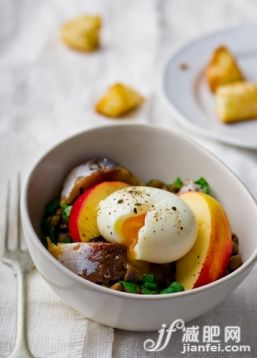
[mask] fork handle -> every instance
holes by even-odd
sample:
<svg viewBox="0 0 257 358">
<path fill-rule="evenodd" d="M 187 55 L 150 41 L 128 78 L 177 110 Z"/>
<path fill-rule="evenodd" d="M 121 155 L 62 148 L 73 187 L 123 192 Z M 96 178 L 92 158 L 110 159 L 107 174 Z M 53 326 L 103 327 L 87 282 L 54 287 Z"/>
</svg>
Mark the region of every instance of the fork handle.
<svg viewBox="0 0 257 358">
<path fill-rule="evenodd" d="M 26 291 L 27 293 L 26 286 L 27 282 L 26 278 L 27 274 L 26 270 L 25 270 L 18 266 L 17 265 L 15 269 L 17 276 L 17 311 L 16 315 L 17 319 L 16 326 L 16 334 L 15 345 L 13 350 L 9 357 L 9 358 L 20 357 L 33 357 L 29 350 L 27 340 L 27 334 L 26 336 L 27 328 L 27 302 Z"/>
</svg>

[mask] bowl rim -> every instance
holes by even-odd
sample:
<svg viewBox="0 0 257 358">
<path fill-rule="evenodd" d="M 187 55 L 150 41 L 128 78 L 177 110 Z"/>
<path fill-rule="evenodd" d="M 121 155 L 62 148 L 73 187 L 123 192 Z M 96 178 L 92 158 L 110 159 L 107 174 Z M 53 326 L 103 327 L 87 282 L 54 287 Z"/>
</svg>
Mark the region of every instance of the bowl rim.
<svg viewBox="0 0 257 358">
<path fill-rule="evenodd" d="M 226 173 L 235 180 L 256 208 L 256 215 L 257 213 L 257 202 L 246 186 L 242 182 L 236 174 L 220 159 L 214 154 L 197 142 L 186 135 L 182 134 L 175 130 L 162 126 L 157 126 L 152 124 L 140 123 L 121 123 L 117 124 L 107 124 L 87 129 L 73 135 L 66 137 L 50 148 L 40 158 L 35 161 L 26 177 L 25 185 L 23 186 L 21 202 L 21 214 L 23 227 L 26 226 L 25 237 L 27 242 L 27 235 L 33 241 L 39 251 L 58 269 L 62 271 L 71 278 L 83 286 L 103 293 L 116 296 L 127 299 L 152 300 L 159 300 L 183 297 L 200 293 L 224 284 L 248 269 L 250 270 L 257 259 L 257 244 L 256 248 L 248 259 L 237 269 L 231 273 L 215 281 L 200 287 L 180 292 L 167 294 L 163 295 L 159 294 L 155 295 L 151 294 L 147 295 L 143 295 L 113 290 L 109 288 L 98 285 L 79 276 L 67 268 L 51 255 L 49 251 L 45 248 L 32 225 L 28 211 L 27 202 L 30 181 L 33 174 L 43 161 L 55 150 L 60 146 L 71 140 L 84 135 L 88 135 L 92 132 L 100 131 L 119 127 L 142 128 L 142 129 L 153 130 L 165 133 L 169 132 L 171 135 L 175 136 L 183 141 L 188 143 L 192 146 L 196 147 L 213 161 L 225 169 Z"/>
</svg>

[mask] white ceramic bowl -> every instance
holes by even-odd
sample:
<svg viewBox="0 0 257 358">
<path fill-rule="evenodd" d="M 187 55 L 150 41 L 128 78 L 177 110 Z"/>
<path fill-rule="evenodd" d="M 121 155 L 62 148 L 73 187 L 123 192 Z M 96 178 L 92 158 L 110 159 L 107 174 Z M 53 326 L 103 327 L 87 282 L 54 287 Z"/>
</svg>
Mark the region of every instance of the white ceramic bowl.
<svg viewBox="0 0 257 358">
<path fill-rule="evenodd" d="M 255 202 L 247 190 L 231 171 L 221 162 L 199 145 L 186 138 L 168 130 L 144 125 L 132 125 L 109 126 L 92 129 L 66 140 L 48 152 L 36 165 L 32 170 L 26 182 L 22 203 L 22 213 L 23 225 L 28 247 L 37 269 L 58 295 L 69 305 L 87 317 L 106 325 L 122 329 L 141 331 L 154 330 L 159 329 L 162 323 L 170 323 L 177 318 L 181 318 L 186 321 L 200 316 L 218 304 L 239 285 L 249 272 L 253 266 L 257 256 L 257 240 L 256 235 L 257 207 Z M 224 206 L 229 218 L 234 232 L 239 236 L 240 248 L 244 263 L 240 268 L 231 274 L 215 282 L 194 290 L 173 294 L 154 296 L 135 295 L 116 291 L 99 286 L 75 275 L 60 263 L 44 248 L 39 239 L 41 218 L 46 203 L 58 194 L 64 179 L 69 170 L 78 164 L 93 156 L 108 156 L 126 166 L 142 179 L 158 178 L 168 182 L 179 176 L 186 178 L 196 178 L 203 176 L 209 181 L 214 193 Z"/>
</svg>

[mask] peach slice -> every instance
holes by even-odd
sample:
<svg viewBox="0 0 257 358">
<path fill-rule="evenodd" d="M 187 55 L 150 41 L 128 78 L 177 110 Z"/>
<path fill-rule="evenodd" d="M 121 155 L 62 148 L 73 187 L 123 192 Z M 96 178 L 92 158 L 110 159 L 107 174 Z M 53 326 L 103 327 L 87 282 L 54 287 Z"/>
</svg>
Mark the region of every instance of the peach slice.
<svg viewBox="0 0 257 358">
<path fill-rule="evenodd" d="M 232 236 L 229 222 L 226 214 L 220 203 L 212 197 L 206 194 L 198 192 L 188 192 L 180 195 L 180 196 L 189 206 L 192 210 L 196 218 L 198 225 L 198 232 L 196 242 L 191 250 L 183 257 L 176 262 L 176 281 L 180 282 L 186 289 L 190 289 L 202 286 L 218 279 L 224 275 L 227 269 L 232 249 Z"/>
<path fill-rule="evenodd" d="M 77 198 L 72 207 L 69 220 L 69 228 L 73 241 L 81 242 L 80 241 L 86 242 L 101 235 L 97 226 L 97 211 L 99 202 L 114 192 L 129 185 L 125 183 L 117 181 L 112 182 L 105 182 L 96 185 L 92 188 L 86 191 Z"/>
</svg>

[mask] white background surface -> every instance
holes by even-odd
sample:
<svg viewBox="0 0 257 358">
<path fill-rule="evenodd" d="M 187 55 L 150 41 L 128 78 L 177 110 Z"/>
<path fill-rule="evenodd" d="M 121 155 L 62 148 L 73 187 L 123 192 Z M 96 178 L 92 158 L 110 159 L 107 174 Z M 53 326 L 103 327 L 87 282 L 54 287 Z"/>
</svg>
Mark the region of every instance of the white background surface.
<svg viewBox="0 0 257 358">
<path fill-rule="evenodd" d="M 147 98 L 143 108 L 125 120 L 132 122 L 146 121 L 158 125 L 176 127 L 175 123 L 160 100 L 157 89 L 161 65 L 171 50 L 196 36 L 231 25 L 257 20 L 257 2 L 253 0 L 165 0 L 96 1 L 52 0 L 0 0 L 0 197 L 2 208 L 7 178 L 14 176 L 19 169 L 24 175 L 30 166 L 44 151 L 62 138 L 92 126 L 104 124 L 111 121 L 94 114 L 93 105 L 106 86 L 115 81 L 125 81 L 141 91 Z M 158 354 L 146 354 L 143 350 L 143 340 L 151 336 L 156 337 L 156 333 L 149 334 L 115 331 L 86 320 L 62 303 L 43 281 L 37 272 L 32 272 L 29 282 L 29 339 L 31 348 L 36 357 L 148 357 L 178 357 L 182 348 L 180 335 L 174 337 L 166 350 Z M 225 302 L 208 314 L 192 323 L 196 325 L 241 325 L 243 343 L 252 345 L 252 353 L 237 356 L 253 357 L 257 356 L 256 337 L 257 320 L 256 269 L 239 289 Z M 102 49 L 90 55 L 76 53 L 63 46 L 58 37 L 59 26 L 65 19 L 84 12 L 97 12 L 103 16 Z M 6 356 L 14 343 L 15 321 L 15 280 L 9 268 L 0 264 L 0 357 Z M 234 170 L 257 198 L 257 151 L 238 149 L 219 144 L 201 140 L 201 142 L 214 152 Z M 226 355 L 211 353 L 209 357 L 230 357 Z"/>
</svg>

